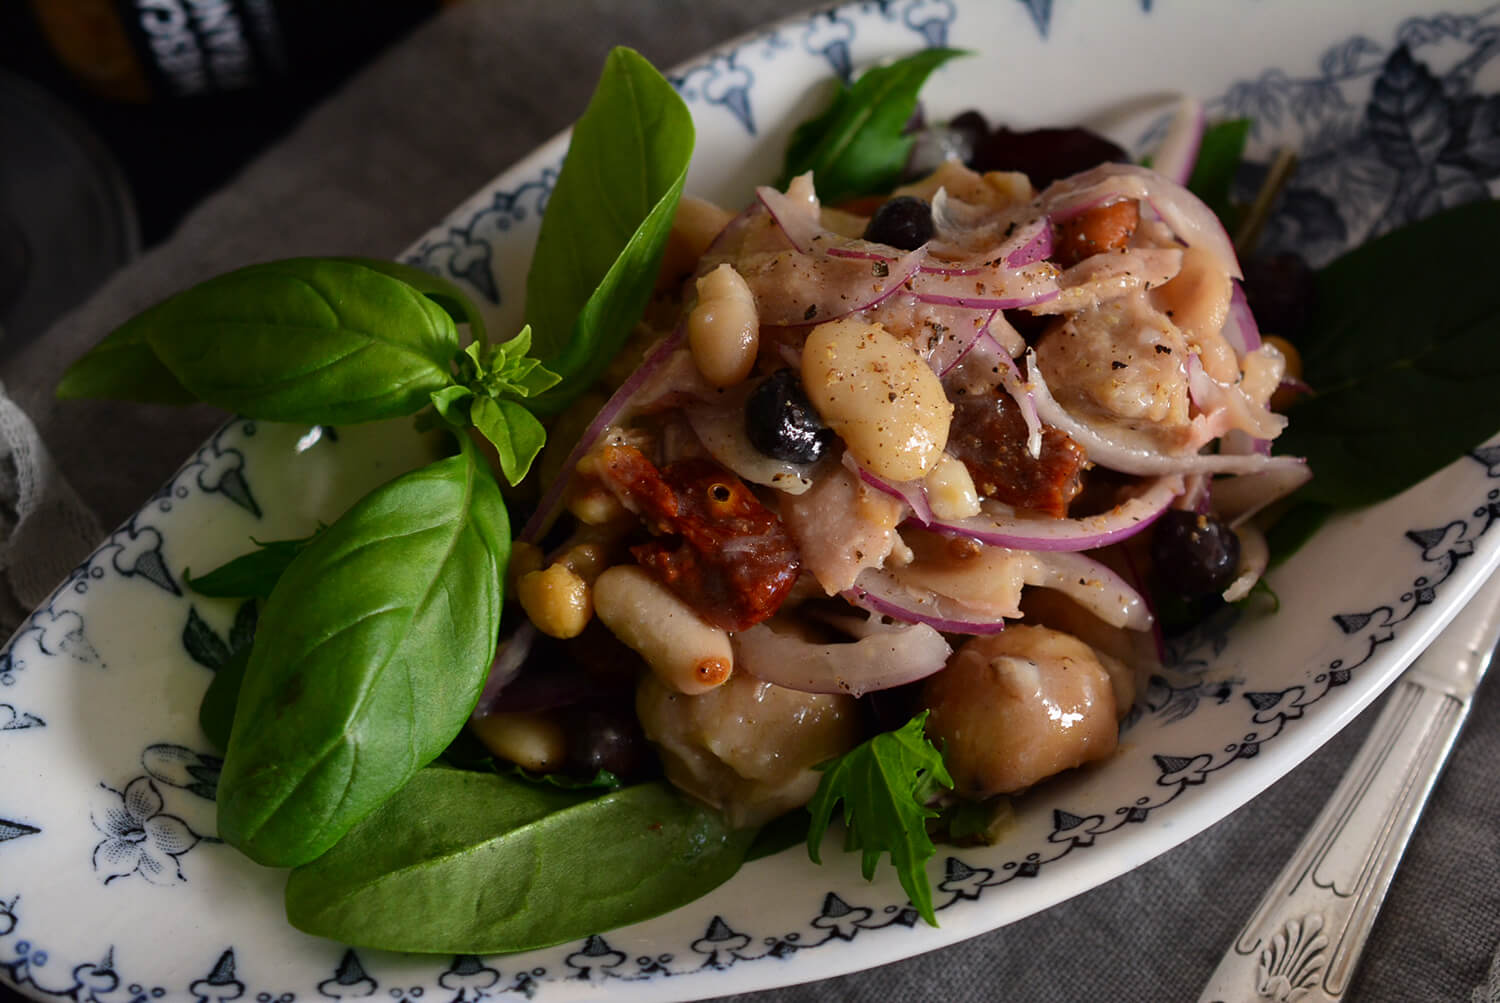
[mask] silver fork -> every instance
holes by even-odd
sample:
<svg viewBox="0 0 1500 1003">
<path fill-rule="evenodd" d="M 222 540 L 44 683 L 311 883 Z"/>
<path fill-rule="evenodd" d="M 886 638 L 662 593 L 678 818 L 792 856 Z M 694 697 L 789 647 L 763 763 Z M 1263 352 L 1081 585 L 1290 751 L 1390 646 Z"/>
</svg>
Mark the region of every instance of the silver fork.
<svg viewBox="0 0 1500 1003">
<path fill-rule="evenodd" d="M 1419 817 L 1468 714 L 1475 691 L 1491 661 L 1500 635 L 1500 579 L 1487 583 L 1393 687 L 1376 724 L 1332 796 L 1211 977 L 1198 1003 L 1262 1003 L 1266 1000 L 1329 1003 L 1343 999 L 1379 909 Z"/>
</svg>

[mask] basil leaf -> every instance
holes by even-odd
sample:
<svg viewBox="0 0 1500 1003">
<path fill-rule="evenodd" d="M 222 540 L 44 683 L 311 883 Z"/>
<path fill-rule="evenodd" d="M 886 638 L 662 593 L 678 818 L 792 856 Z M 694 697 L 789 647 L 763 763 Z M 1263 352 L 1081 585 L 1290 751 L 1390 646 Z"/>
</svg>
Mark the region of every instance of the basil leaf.
<svg viewBox="0 0 1500 1003">
<path fill-rule="evenodd" d="M 484 397 L 475 397 L 470 404 L 470 418 L 474 426 L 496 449 L 502 472 L 512 486 L 519 484 L 529 470 L 532 463 L 545 443 L 546 430 L 528 410 L 515 402 Z"/>
<path fill-rule="evenodd" d="M 1211 208 L 1229 230 L 1236 225 L 1234 208 L 1230 201 L 1230 192 L 1234 174 L 1242 159 L 1244 148 L 1252 122 L 1247 117 L 1214 123 L 1204 131 L 1197 157 L 1187 187 Z"/>
<path fill-rule="evenodd" d="M 65 371 L 55 390 L 57 397 L 64 399 L 86 398 L 128 400 L 157 404 L 182 405 L 193 403 L 196 399 L 161 362 L 145 339 L 148 324 L 133 321 L 111 333 Z M 162 304 L 135 318 L 139 322 Z"/>
<path fill-rule="evenodd" d="M 857 196 L 887 192 L 900 181 L 914 137 L 903 133 L 916 108 L 918 93 L 930 74 L 947 61 L 966 52 L 948 48 L 930 48 L 864 72 L 852 86 L 841 85 L 830 107 L 817 117 L 799 125 L 790 139 L 778 187 L 785 188 L 793 178 L 811 170 L 822 202 L 831 205 Z"/>
<path fill-rule="evenodd" d="M 287 916 L 298 929 L 355 946 L 412 952 L 486 954 L 538 948 L 587 936 L 664 913 L 696 899 L 734 875 L 754 832 L 727 830 L 719 813 L 654 782 L 592 797 L 494 775 L 439 768 L 425 770 L 324 856 L 293 871 L 286 887 Z"/>
<path fill-rule="evenodd" d="M 193 577 L 190 571 L 185 571 L 183 576 L 188 586 L 200 595 L 219 598 L 268 598 L 283 573 L 293 560 L 315 537 L 311 536 L 303 538 L 264 542 L 254 541 L 259 549 L 233 559 L 220 567 L 200 577 Z"/>
<path fill-rule="evenodd" d="M 215 673 L 201 701 L 199 711 L 199 721 L 201 729 L 215 748 L 222 751 L 229 746 L 238 698 L 252 649 L 250 645 L 244 645 L 232 652 L 229 658 Z"/>
<path fill-rule="evenodd" d="M 1313 393 L 1289 410 L 1289 428 L 1276 440 L 1277 451 L 1306 457 L 1315 476 L 1295 497 L 1336 507 L 1362 506 L 1390 497 L 1449 464 L 1500 428 L 1500 285 L 1493 276 L 1492 250 L 1500 241 L 1500 202 L 1483 201 L 1454 208 L 1385 235 L 1341 257 L 1318 273 L 1315 315 L 1298 344 Z"/>
<path fill-rule="evenodd" d="M 506 511 L 497 486 L 465 437 L 459 454 L 397 478 L 367 495 L 294 558 L 264 608 L 244 681 L 219 789 L 219 834 L 259 863 L 290 867 L 317 857 L 439 754 L 461 729 L 479 696 L 495 649 L 509 536 Z"/>
<path fill-rule="evenodd" d="M 459 284 L 421 268 L 392 260 L 360 257 L 340 257 L 335 259 L 375 270 L 395 278 L 417 290 L 438 305 L 457 323 L 468 323 L 473 341 L 480 344 L 488 340 L 482 313 Z"/>
<path fill-rule="evenodd" d="M 411 414 L 427 404 L 429 394 L 449 384 L 452 358 L 459 348 L 453 318 L 415 288 L 372 267 L 335 259 L 291 259 L 243 268 L 195 286 L 127 322 L 114 336 L 149 345 L 163 365 L 198 399 L 254 418 L 322 424 L 352 423 Z"/>
<path fill-rule="evenodd" d="M 619 46 L 610 53 L 587 110 L 574 127 L 567 157 L 548 201 L 527 281 L 526 318 L 532 329 L 535 355 L 564 382 L 535 400 L 540 413 L 557 413 L 595 381 L 618 351 L 647 305 L 684 181 L 694 142 L 694 126 L 686 105 L 668 82 L 638 53 Z"/>
<path fill-rule="evenodd" d="M 924 711 L 900 729 L 879 734 L 840 757 L 816 767 L 823 774 L 808 808 L 812 818 L 807 837 L 808 856 L 819 864 L 819 849 L 837 803 L 843 801 L 843 818 L 847 827 L 846 850 L 859 850 L 862 855 L 862 871 L 867 880 L 873 878 L 881 853 L 888 853 L 913 906 L 931 926 L 937 926 L 925 864 L 936 853 L 925 823 L 940 814 L 926 804 L 939 787 L 950 788 L 954 785 L 939 751 L 925 738 L 924 727 L 928 712 Z"/>
</svg>

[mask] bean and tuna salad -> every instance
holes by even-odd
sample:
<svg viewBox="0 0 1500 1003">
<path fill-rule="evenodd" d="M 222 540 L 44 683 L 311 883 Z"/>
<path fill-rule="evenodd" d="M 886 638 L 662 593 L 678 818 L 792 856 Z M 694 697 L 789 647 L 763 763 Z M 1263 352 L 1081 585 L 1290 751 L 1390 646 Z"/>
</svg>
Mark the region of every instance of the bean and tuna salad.
<svg viewBox="0 0 1500 1003">
<path fill-rule="evenodd" d="M 1307 480 L 1304 462 L 1269 451 L 1287 421 L 1276 409 L 1298 375 L 1289 343 L 1260 335 L 1243 290 L 1244 271 L 1219 220 L 1171 171 L 1132 165 L 1114 144 L 1083 130 L 994 131 L 973 111 L 949 122 L 942 154 L 888 194 L 824 203 L 815 171 L 758 190 L 749 206 L 724 207 L 687 195 L 679 203 L 651 307 L 604 387 L 561 416 L 541 461 L 545 493 L 512 556 L 510 574 L 523 618 L 510 631 L 471 729 L 498 756 L 535 772 L 587 774 L 604 768 L 627 780 L 662 772 L 679 789 L 722 810 L 734 826 L 761 825 L 813 799 L 825 765 L 875 734 L 918 715 L 953 784 L 933 802 L 986 802 L 1113 753 L 1121 720 L 1160 654 L 1160 605 L 1201 610 L 1248 596 L 1266 566 L 1267 544 L 1251 517 Z"/>
</svg>

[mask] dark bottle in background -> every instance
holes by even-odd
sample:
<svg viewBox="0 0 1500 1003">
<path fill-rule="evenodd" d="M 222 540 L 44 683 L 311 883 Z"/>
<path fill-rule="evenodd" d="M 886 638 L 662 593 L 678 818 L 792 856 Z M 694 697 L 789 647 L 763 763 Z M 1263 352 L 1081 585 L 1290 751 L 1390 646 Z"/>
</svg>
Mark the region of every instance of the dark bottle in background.
<svg viewBox="0 0 1500 1003">
<path fill-rule="evenodd" d="M 0 4 L 0 64 L 53 92 L 82 117 L 119 162 L 139 212 L 143 242 L 148 246 L 164 238 L 187 210 L 295 124 L 305 112 L 366 63 L 444 6 L 444 0 L 32 0 Z"/>
</svg>

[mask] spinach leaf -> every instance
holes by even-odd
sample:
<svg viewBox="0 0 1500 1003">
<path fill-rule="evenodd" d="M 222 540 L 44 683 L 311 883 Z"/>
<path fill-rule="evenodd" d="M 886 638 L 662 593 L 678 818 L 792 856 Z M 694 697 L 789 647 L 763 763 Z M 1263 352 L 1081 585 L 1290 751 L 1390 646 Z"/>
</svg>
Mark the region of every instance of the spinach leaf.
<svg viewBox="0 0 1500 1003">
<path fill-rule="evenodd" d="M 1247 117 L 1214 123 L 1204 131 L 1199 150 L 1187 187 L 1211 208 L 1229 230 L 1233 230 L 1236 224 L 1234 207 L 1230 201 L 1230 191 L 1235 172 L 1241 161 L 1245 145 L 1252 122 Z"/>
<path fill-rule="evenodd" d="M 1335 507 L 1362 506 L 1394 495 L 1448 464 L 1500 429 L 1500 285 L 1493 276 L 1492 250 L 1500 241 L 1500 202 L 1483 201 L 1454 208 L 1385 235 L 1344 255 L 1317 274 L 1318 307 L 1299 345 L 1313 393 L 1289 410 L 1289 428 L 1276 440 L 1277 451 L 1305 456 L 1316 476 L 1294 497 Z"/>
<path fill-rule="evenodd" d="M 459 345 L 453 318 L 418 289 L 366 265 L 335 259 L 292 259 L 251 266 L 209 280 L 171 298 L 126 323 L 73 367 L 81 375 L 64 378 L 63 388 L 74 393 L 93 387 L 89 375 L 121 345 L 148 346 L 158 361 L 194 398 L 255 418 L 323 424 L 352 423 L 411 414 L 426 404 L 431 393 L 451 383 L 451 364 Z M 159 385 L 146 384 L 139 395 L 160 400 Z M 115 395 L 131 395 L 123 380 L 108 387 Z M 154 370 L 132 355 L 135 371 L 149 375 Z"/>
<path fill-rule="evenodd" d="M 496 953 L 546 947 L 658 915 L 692 901 L 728 879 L 739 867 L 754 831 L 727 831 L 718 812 L 679 795 L 664 783 L 640 785 L 593 797 L 495 775 L 447 769 L 426 769 L 322 857 L 293 871 L 286 888 L 287 918 L 300 930 L 356 946 L 433 953 Z"/>
<path fill-rule="evenodd" d="M 881 854 L 888 852 L 902 885 L 916 909 L 930 925 L 937 926 L 925 865 L 936 850 L 926 830 L 926 821 L 940 814 L 926 804 L 939 789 L 954 786 L 939 751 L 925 738 L 924 727 L 928 712 L 924 711 L 900 729 L 879 734 L 840 757 L 817 767 L 824 774 L 807 808 L 813 818 L 806 839 L 810 858 L 820 864 L 819 849 L 836 805 L 841 799 L 847 832 L 846 849 L 862 852 L 862 874 L 872 880 Z"/>
<path fill-rule="evenodd" d="M 931 72 L 955 56 L 968 54 L 959 49 L 929 48 L 891 63 L 866 70 L 851 86 L 841 85 L 828 110 L 798 126 L 790 139 L 778 187 L 784 188 L 796 176 L 812 170 L 820 199 L 831 205 L 857 196 L 886 192 L 899 183 L 914 137 L 903 133 L 916 108 L 918 93 Z"/>
<path fill-rule="evenodd" d="M 215 673 L 201 701 L 199 711 L 199 721 L 201 729 L 216 749 L 223 751 L 229 747 L 237 701 L 251 653 L 251 646 L 247 644 L 233 650 L 228 659 Z"/>
<path fill-rule="evenodd" d="M 761 828 L 746 853 L 745 861 L 749 862 L 779 853 L 794 846 L 806 843 L 811 820 L 804 810 L 793 810 L 771 821 Z"/>
<path fill-rule="evenodd" d="M 618 789 L 624 786 L 623 781 L 610 771 L 601 768 L 591 777 L 580 779 L 557 773 L 534 773 L 517 764 L 512 763 L 503 768 L 503 772 L 532 784 L 542 784 L 569 791 L 596 789 Z"/>
<path fill-rule="evenodd" d="M 497 486 L 465 437 L 459 454 L 397 478 L 369 494 L 324 531 L 292 561 L 264 608 L 241 693 L 218 795 L 219 834 L 259 863 L 291 867 L 317 857 L 442 751 L 462 727 L 479 696 L 495 649 L 509 536 L 508 517 Z"/>
<path fill-rule="evenodd" d="M 235 558 L 201 577 L 195 577 L 186 569 L 183 576 L 189 588 L 203 596 L 219 598 L 268 598 L 283 573 L 297 555 L 315 538 L 315 534 L 304 538 L 262 542 L 253 540 L 258 549 Z"/>
<path fill-rule="evenodd" d="M 590 386 L 616 354 L 647 305 L 686 174 L 695 138 L 689 109 L 668 82 L 638 52 L 616 47 L 609 55 L 588 108 L 573 129 L 569 151 L 547 205 L 527 281 L 526 319 L 532 328 L 537 357 L 565 381 L 537 399 L 532 410 L 554 414 Z"/>
<path fill-rule="evenodd" d="M 105 337 L 92 350 L 73 362 L 60 379 L 55 392 L 60 399 L 96 398 L 139 401 L 146 403 L 180 405 L 193 403 L 197 399 L 158 358 L 146 339 L 150 315 L 167 304 L 159 304 Z"/>
</svg>

